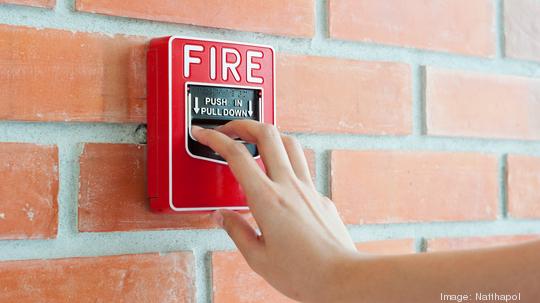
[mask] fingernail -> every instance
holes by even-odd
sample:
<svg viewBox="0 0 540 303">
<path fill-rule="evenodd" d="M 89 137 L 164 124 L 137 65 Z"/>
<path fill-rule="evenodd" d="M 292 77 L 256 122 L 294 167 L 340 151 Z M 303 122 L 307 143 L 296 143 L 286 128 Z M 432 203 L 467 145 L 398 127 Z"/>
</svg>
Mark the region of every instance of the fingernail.
<svg viewBox="0 0 540 303">
<path fill-rule="evenodd" d="M 216 224 L 222 228 L 223 228 L 223 216 L 221 212 L 222 211 L 217 210 L 212 214 L 212 218 Z"/>
</svg>

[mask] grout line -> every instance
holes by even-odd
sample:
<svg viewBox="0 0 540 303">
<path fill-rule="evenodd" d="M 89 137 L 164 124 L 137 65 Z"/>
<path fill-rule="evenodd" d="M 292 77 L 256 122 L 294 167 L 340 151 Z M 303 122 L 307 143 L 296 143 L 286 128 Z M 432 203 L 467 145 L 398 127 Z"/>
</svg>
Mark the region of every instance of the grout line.
<svg viewBox="0 0 540 303">
<path fill-rule="evenodd" d="M 468 138 L 459 138 L 424 136 L 375 136 L 344 134 L 313 134 L 303 133 L 294 135 L 304 147 L 320 151 L 331 149 L 366 150 L 392 150 L 415 151 L 454 152 L 476 152 L 488 154 L 517 153 L 527 155 L 540 156 L 540 141 L 522 141 L 500 140 L 491 140 Z"/>
<path fill-rule="evenodd" d="M 498 213 L 499 218 L 504 219 L 508 217 L 508 199 L 507 176 L 507 160 L 508 154 L 503 154 L 499 159 L 499 215 Z"/>
<path fill-rule="evenodd" d="M 319 164 L 317 168 L 318 188 L 320 193 L 325 196 L 331 198 L 331 157 L 331 150 L 324 150 L 324 151 L 317 153 L 319 158 L 317 162 Z"/>
<path fill-rule="evenodd" d="M 416 252 L 419 253 L 427 252 L 427 239 L 422 237 L 420 238 L 415 239 L 415 244 L 414 242 Z"/>
<path fill-rule="evenodd" d="M 56 4 L 55 5 L 54 10 L 57 14 L 64 15 L 68 15 L 74 12 L 75 2 L 77 0 L 56 0 Z"/>
<path fill-rule="evenodd" d="M 0 241 L 0 260 L 48 259 L 57 258 L 133 254 L 156 252 L 163 253 L 178 251 L 193 251 L 201 256 L 208 251 L 227 250 L 235 250 L 234 244 L 222 230 L 204 229 L 202 230 L 166 230 L 152 231 L 79 233 L 56 239 L 44 240 L 6 240 Z M 348 229 L 354 242 L 360 242 L 389 239 L 455 237 L 507 235 L 526 234 L 540 234 L 540 226 L 537 220 L 508 220 L 457 222 L 434 222 L 358 225 L 348 225 Z M 200 257 L 197 264 L 208 265 L 201 261 L 205 258 Z M 201 277 L 199 284 L 204 282 L 207 278 Z"/>
<path fill-rule="evenodd" d="M 315 34 L 313 40 L 318 41 L 327 39 L 329 36 L 328 8 L 328 0 L 316 0 L 315 3 Z"/>
<path fill-rule="evenodd" d="M 195 262 L 195 284 L 196 302 L 210 302 L 211 294 L 211 289 L 209 286 L 211 283 L 211 277 L 209 277 L 209 272 L 211 269 L 211 264 L 208 258 L 209 254 L 207 251 L 195 249 L 193 251 Z"/>
<path fill-rule="evenodd" d="M 319 163 L 320 172 L 324 172 L 328 170 L 321 162 L 327 161 L 323 153 L 327 150 L 338 149 L 347 149 L 412 150 L 476 152 L 492 154 L 517 153 L 525 155 L 540 156 L 540 141 L 513 140 L 490 138 L 443 137 L 431 136 L 400 136 L 384 135 L 309 133 L 289 133 L 297 138 L 304 147 L 312 149 L 316 152 L 316 163 Z M 3 121 L 0 125 L 0 142 L 22 142 L 40 144 L 57 144 L 61 142 L 74 144 L 79 142 L 88 143 L 121 143 L 144 144 L 146 137 L 145 128 L 138 124 L 77 123 L 25 122 Z"/>
<path fill-rule="evenodd" d="M 28 142 L 46 144 L 56 144 L 60 142 L 72 143 L 85 142 L 120 143 L 138 143 L 141 141 L 140 134 L 137 130 L 139 124 L 128 123 L 124 124 L 98 123 L 60 122 L 29 122 L 7 121 L 0 121 L 0 141 L 5 142 Z"/>
<path fill-rule="evenodd" d="M 446 137 L 432 136 L 416 136 L 368 135 L 364 134 L 294 133 L 289 133 L 297 138 L 305 148 L 309 148 L 319 153 L 332 149 L 391 149 L 477 152 L 493 154 L 510 153 L 518 153 L 526 155 L 540 156 L 540 141 L 515 140 L 491 138 Z M 41 144 L 56 144 L 63 142 L 76 143 L 80 142 L 89 143 L 121 143 L 144 144 L 146 137 L 145 128 L 139 124 L 76 123 L 58 122 L 29 122 L 1 121 L 0 126 L 0 142 L 21 142 Z"/>
<path fill-rule="evenodd" d="M 82 151 L 82 145 L 69 143 L 58 143 L 59 157 L 59 187 L 58 202 L 59 206 L 58 213 L 58 239 L 68 238 L 68 239 L 74 236 L 78 233 L 78 207 L 79 173 L 80 169 L 78 161 L 80 155 Z"/>
<path fill-rule="evenodd" d="M 205 253 L 205 269 L 206 285 L 205 283 L 206 289 L 206 302 L 213 302 L 213 270 L 212 257 L 212 253 L 213 252 L 209 251 Z"/>
<path fill-rule="evenodd" d="M 413 65 L 411 69 L 412 89 L 412 123 L 413 127 L 412 134 L 415 136 L 421 136 L 426 134 L 427 126 L 426 127 L 427 120 L 425 104 L 425 92 L 426 86 L 425 77 L 426 75 L 424 66 Z"/>
<path fill-rule="evenodd" d="M 495 25 L 494 23 L 495 28 L 496 42 L 496 56 L 501 59 L 505 58 L 505 38 L 504 15 L 504 4 L 503 0 L 494 0 L 495 20 Z"/>
</svg>

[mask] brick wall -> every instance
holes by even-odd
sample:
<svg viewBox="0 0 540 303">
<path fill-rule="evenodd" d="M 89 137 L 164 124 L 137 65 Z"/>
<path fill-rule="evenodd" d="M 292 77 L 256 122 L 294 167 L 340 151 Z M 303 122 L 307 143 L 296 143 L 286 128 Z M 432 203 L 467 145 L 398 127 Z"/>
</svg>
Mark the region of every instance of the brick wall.
<svg viewBox="0 0 540 303">
<path fill-rule="evenodd" d="M 537 238 L 540 233 L 540 25 L 540 2 L 533 0 L 416 0 L 404 1 L 376 0 L 223 1 L 19 0 L 0 0 L 0 163 L 0 290 L 0 301 L 95 302 L 289 302 L 249 270 L 224 232 L 216 229 L 208 215 L 157 215 L 149 212 L 145 195 L 145 72 L 145 49 L 150 38 L 172 34 L 271 44 L 277 49 L 277 111 L 280 128 L 297 136 L 304 146 L 319 190 L 334 199 L 362 253 L 414 253 L 515 243 Z"/>
</svg>

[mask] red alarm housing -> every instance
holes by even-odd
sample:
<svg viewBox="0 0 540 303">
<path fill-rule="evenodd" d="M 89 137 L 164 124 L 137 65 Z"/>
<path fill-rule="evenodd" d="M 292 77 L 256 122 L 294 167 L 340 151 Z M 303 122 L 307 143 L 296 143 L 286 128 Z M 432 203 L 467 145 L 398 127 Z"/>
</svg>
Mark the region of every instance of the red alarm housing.
<svg viewBox="0 0 540 303">
<path fill-rule="evenodd" d="M 151 209 L 160 212 L 181 212 L 208 211 L 223 208 L 239 210 L 247 209 L 246 200 L 242 190 L 224 159 L 207 147 L 197 142 L 191 135 L 191 126 L 196 125 L 207 128 L 213 128 L 233 120 L 248 119 L 271 124 L 275 124 L 274 50 L 269 46 L 265 46 L 233 42 L 171 36 L 152 40 L 147 55 L 147 167 L 148 193 Z M 259 165 L 263 168 L 256 145 L 243 142 Z"/>
</svg>

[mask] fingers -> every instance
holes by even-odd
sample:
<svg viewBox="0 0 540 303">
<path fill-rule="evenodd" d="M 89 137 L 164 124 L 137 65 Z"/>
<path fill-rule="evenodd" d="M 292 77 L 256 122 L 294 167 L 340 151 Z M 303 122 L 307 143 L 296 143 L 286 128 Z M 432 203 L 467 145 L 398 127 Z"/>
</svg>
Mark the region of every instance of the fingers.
<svg viewBox="0 0 540 303">
<path fill-rule="evenodd" d="M 301 146 L 295 138 L 291 136 L 285 135 L 281 135 L 282 141 L 295 174 L 300 180 L 314 187 L 315 189 L 312 179 L 307 161 L 305 157 L 304 152 Z"/>
<path fill-rule="evenodd" d="M 252 267 L 254 262 L 254 261 L 262 256 L 264 244 L 258 237 L 256 232 L 244 218 L 237 212 L 226 210 L 219 210 L 213 213 L 214 220 L 218 222 L 218 224 L 222 226 L 234 242 L 244 257 Z"/>
<path fill-rule="evenodd" d="M 226 160 L 237 180 L 244 190 L 247 197 L 254 197 L 259 189 L 268 186 L 271 181 L 267 177 L 262 169 L 258 165 L 249 152 L 241 143 L 237 142 L 226 135 L 220 132 L 214 130 L 197 127 L 192 127 L 192 134 L 198 142 L 208 146 L 215 151 Z"/>
<path fill-rule="evenodd" d="M 256 122 L 251 120 L 234 120 L 218 128 L 219 131 L 233 138 L 238 137 L 248 142 L 256 144 L 270 179 L 276 181 L 285 180 L 294 174 L 293 169 L 289 160 L 280 135 L 275 126 Z"/>
</svg>

